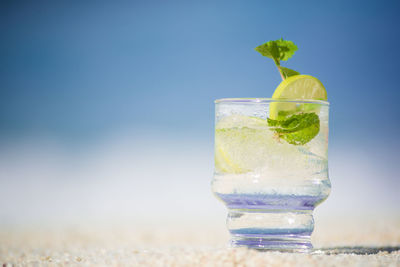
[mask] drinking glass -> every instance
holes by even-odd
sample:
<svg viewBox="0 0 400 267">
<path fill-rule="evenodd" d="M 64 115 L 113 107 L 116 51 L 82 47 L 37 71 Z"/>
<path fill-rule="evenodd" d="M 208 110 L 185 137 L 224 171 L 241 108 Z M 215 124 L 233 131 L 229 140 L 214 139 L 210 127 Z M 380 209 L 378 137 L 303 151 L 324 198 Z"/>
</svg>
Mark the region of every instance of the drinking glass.
<svg viewBox="0 0 400 267">
<path fill-rule="evenodd" d="M 255 249 L 306 252 L 312 249 L 311 236 L 314 228 L 313 209 L 325 200 L 330 193 L 331 185 L 328 175 L 328 125 L 329 105 L 328 101 L 312 100 L 249 98 L 215 100 L 215 170 L 212 182 L 212 192 L 228 207 L 227 227 L 231 235 L 231 246 L 244 246 Z M 271 122 L 270 118 L 273 117 L 277 120 L 284 120 L 288 118 L 303 118 L 310 113 L 318 122 L 313 124 L 308 130 L 294 132 L 284 137 Z M 316 133 L 317 128 L 317 134 L 309 141 L 301 139 L 311 132 Z"/>
</svg>

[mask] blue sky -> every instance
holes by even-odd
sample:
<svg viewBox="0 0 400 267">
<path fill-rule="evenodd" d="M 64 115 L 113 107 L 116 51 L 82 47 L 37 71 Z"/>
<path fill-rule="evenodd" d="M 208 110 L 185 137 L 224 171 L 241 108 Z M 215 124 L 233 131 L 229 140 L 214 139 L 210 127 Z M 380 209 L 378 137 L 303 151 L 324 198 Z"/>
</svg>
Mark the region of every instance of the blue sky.
<svg viewBox="0 0 400 267">
<path fill-rule="evenodd" d="M 295 3 L 291 1 L 227 1 L 213 2 L 174 1 L 111 2 L 80 2 L 1 3 L 0 32 L 3 40 L 0 45 L 0 137 L 44 134 L 61 139 L 93 138 L 109 132 L 131 129 L 139 131 L 175 131 L 209 137 L 213 126 L 213 99 L 225 97 L 270 97 L 280 81 L 272 62 L 256 53 L 252 48 L 266 41 L 282 37 L 295 42 L 300 49 L 285 65 L 304 73 L 316 76 L 325 84 L 331 104 L 331 138 L 374 139 L 397 136 L 399 132 L 397 100 L 400 95 L 397 77 L 399 30 L 398 4 L 390 1 L 313 1 Z"/>
</svg>

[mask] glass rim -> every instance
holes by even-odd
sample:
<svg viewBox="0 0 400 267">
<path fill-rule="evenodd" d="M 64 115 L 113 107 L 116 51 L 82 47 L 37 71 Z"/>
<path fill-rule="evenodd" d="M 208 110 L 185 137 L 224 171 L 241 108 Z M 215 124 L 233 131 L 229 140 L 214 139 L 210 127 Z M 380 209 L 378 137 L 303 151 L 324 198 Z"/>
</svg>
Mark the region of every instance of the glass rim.
<svg viewBox="0 0 400 267">
<path fill-rule="evenodd" d="M 220 103 L 243 103 L 241 104 L 250 103 L 262 103 L 279 102 L 283 102 L 302 103 L 310 103 L 324 105 L 328 105 L 329 107 L 329 102 L 325 100 L 305 99 L 300 99 L 280 98 L 220 98 L 222 99 L 217 99 L 213 102 L 217 104 Z"/>
</svg>

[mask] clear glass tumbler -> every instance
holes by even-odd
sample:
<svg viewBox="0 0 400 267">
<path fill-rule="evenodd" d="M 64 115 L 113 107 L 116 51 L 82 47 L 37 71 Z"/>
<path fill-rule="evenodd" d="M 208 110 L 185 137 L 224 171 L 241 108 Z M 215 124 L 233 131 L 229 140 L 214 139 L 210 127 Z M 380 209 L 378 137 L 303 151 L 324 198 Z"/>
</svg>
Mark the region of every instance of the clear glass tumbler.
<svg viewBox="0 0 400 267">
<path fill-rule="evenodd" d="M 216 99 L 215 122 L 215 170 L 212 182 L 212 191 L 228 208 L 227 226 L 232 238 L 231 246 L 244 246 L 255 249 L 306 252 L 312 249 L 311 236 L 314 228 L 313 209 L 328 197 L 331 187 L 328 175 L 328 126 L 329 102 L 314 100 L 282 100 L 259 98 Z"/>
</svg>

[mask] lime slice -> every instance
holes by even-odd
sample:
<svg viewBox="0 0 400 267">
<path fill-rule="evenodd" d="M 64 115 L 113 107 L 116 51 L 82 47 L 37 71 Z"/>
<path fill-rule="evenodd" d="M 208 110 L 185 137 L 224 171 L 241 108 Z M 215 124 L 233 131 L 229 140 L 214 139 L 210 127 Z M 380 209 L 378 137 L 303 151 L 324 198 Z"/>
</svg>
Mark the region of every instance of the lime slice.
<svg viewBox="0 0 400 267">
<path fill-rule="evenodd" d="M 245 127 L 243 128 L 217 129 L 215 135 L 215 165 L 217 171 L 225 173 L 243 173 L 251 171 L 260 166 L 262 166 L 267 154 L 268 142 L 273 142 L 273 135 L 269 129 L 253 129 Z"/>
<path fill-rule="evenodd" d="M 288 78 L 281 82 L 279 86 L 276 89 L 272 97 L 274 99 L 282 99 L 327 100 L 327 93 L 325 88 L 321 82 L 316 78 L 309 75 L 296 75 Z M 279 120 L 287 118 L 289 114 L 290 115 L 303 112 L 312 112 L 319 113 L 319 105 L 311 104 L 303 104 L 283 102 L 272 102 L 270 105 L 270 118 L 275 120 Z"/>
<path fill-rule="evenodd" d="M 280 142 L 274 128 L 269 126 L 267 120 L 255 117 L 239 115 L 232 115 L 220 119 L 216 125 L 215 136 L 215 168 L 217 173 L 223 173 L 240 174 L 260 170 L 264 170 L 280 172 L 294 166 L 303 166 L 299 169 L 305 168 L 309 165 L 308 158 L 299 150 L 297 146 L 290 144 L 290 142 Z M 305 134 L 310 135 L 310 133 L 304 133 L 300 131 L 293 133 L 288 137 L 298 141 L 299 136 L 293 136 L 297 134 L 303 139 Z M 308 127 L 303 130 L 307 131 Z"/>
<path fill-rule="evenodd" d="M 215 164 L 216 168 L 219 172 L 228 173 L 243 173 L 248 171 L 239 166 L 241 165 L 234 162 L 233 161 L 227 154 L 222 146 L 216 146 L 215 151 Z"/>
<path fill-rule="evenodd" d="M 215 167 L 218 172 L 229 173 L 243 173 L 251 171 L 265 163 L 265 158 L 268 154 L 267 152 L 268 146 L 275 141 L 273 138 L 273 133 L 268 127 L 266 120 L 255 117 L 251 117 L 240 115 L 233 115 L 220 119 L 216 126 L 215 137 Z"/>
</svg>

